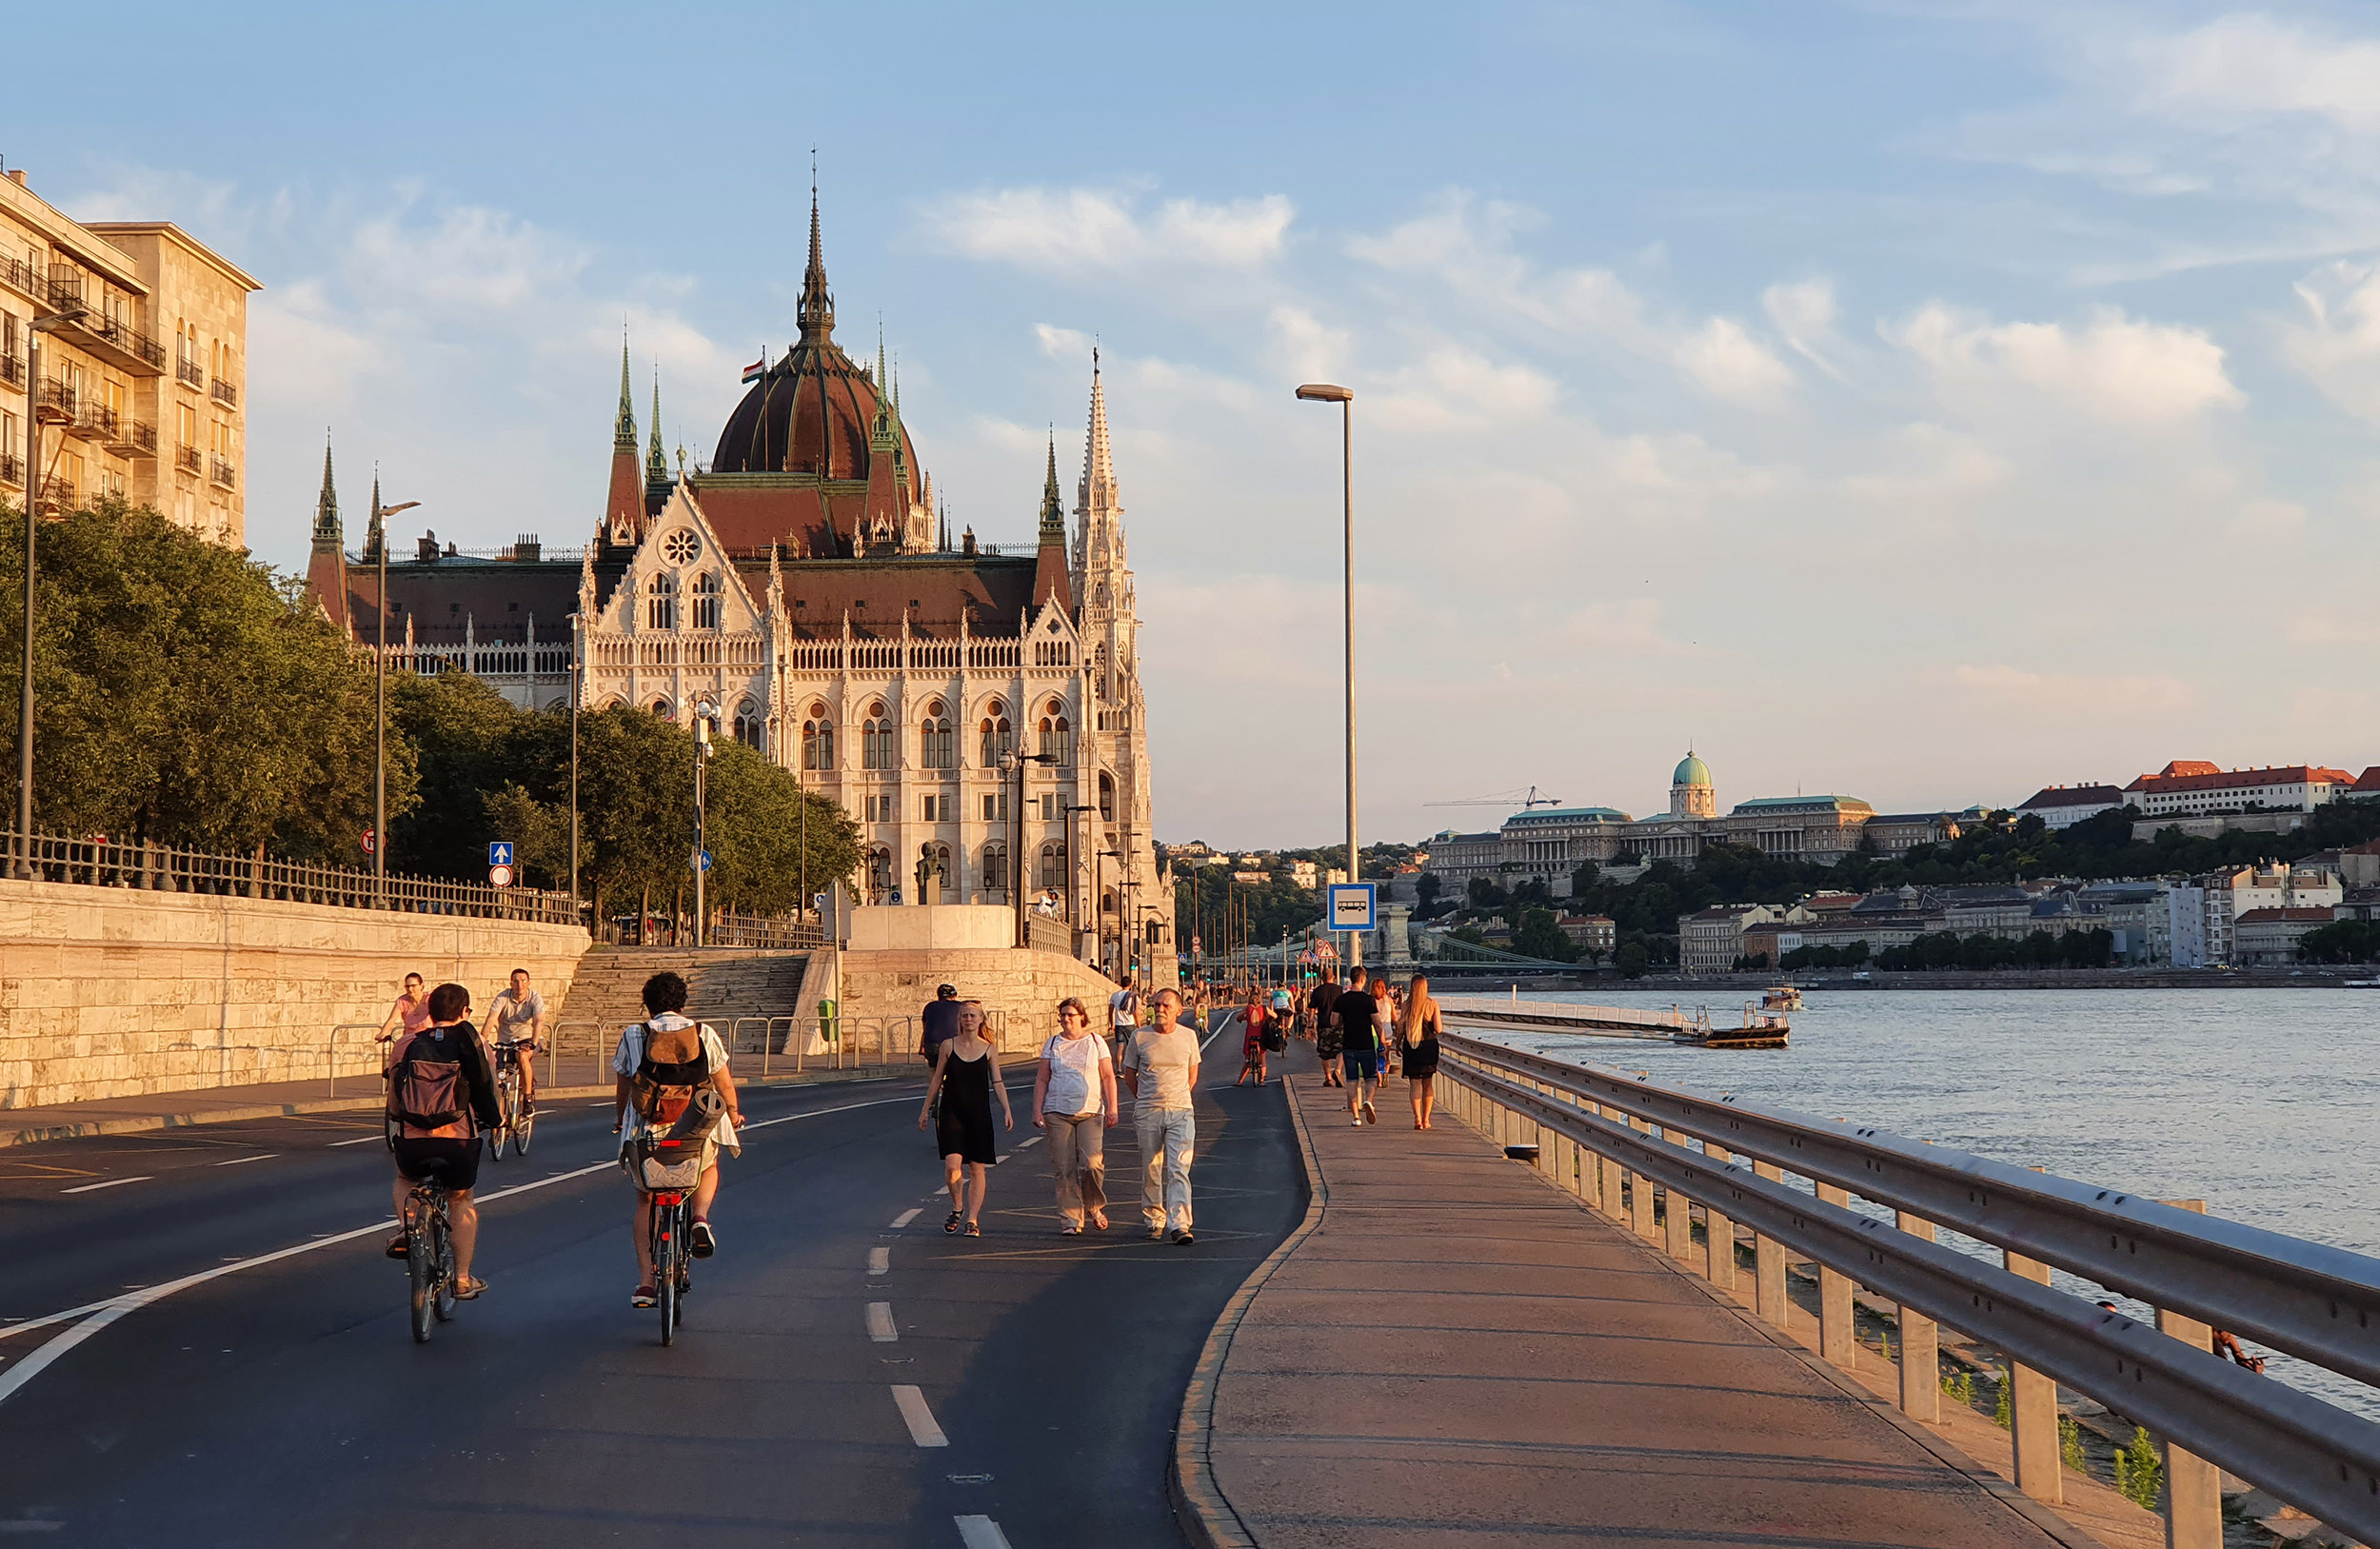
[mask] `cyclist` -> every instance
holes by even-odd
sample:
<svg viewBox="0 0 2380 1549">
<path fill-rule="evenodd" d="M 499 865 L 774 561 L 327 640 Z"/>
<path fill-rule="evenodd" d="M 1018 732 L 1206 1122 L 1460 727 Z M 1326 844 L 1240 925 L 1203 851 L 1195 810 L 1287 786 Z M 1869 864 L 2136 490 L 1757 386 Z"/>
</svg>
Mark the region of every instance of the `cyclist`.
<svg viewBox="0 0 2380 1549">
<path fill-rule="evenodd" d="M 382 1026 L 376 1041 L 386 1043 L 400 1031 L 409 1033 L 420 1031 L 430 1023 L 423 977 L 418 973 L 408 972 L 403 978 L 401 994 L 393 1003 Z"/>
<path fill-rule="evenodd" d="M 387 1139 L 396 1162 L 392 1193 L 400 1229 L 386 1249 L 391 1259 L 407 1258 L 407 1234 L 402 1228 L 410 1192 L 417 1182 L 441 1181 L 449 1192 L 448 1217 L 457 1272 L 456 1298 L 475 1300 L 487 1286 L 471 1275 L 478 1221 L 472 1197 L 482 1152 L 479 1131 L 498 1122 L 494 1082 L 485 1040 L 466 1019 L 471 1009 L 468 991 L 450 982 L 429 991 L 426 1003 L 430 1023 L 421 1030 L 401 1035 L 391 1050 L 387 1071 Z"/>
<path fill-rule="evenodd" d="M 648 978 L 642 994 L 648 1020 L 625 1027 L 615 1056 L 615 1133 L 623 1133 L 622 1163 L 635 1176 L 634 1147 L 640 1133 L 670 1131 L 673 1123 L 630 1103 L 632 1094 L 639 1086 L 649 1092 L 713 1086 L 725 1107 L 704 1148 L 702 1171 L 693 1194 L 688 1246 L 694 1258 L 707 1258 L 716 1250 L 717 1239 L 708 1218 L 718 1188 L 717 1149 L 741 1153 L 736 1128 L 744 1122 L 725 1048 L 714 1028 L 683 1016 L 688 989 L 681 975 L 664 971 Z M 650 1197 L 640 1186 L 632 1221 L 632 1235 L 640 1274 L 631 1305 L 645 1309 L 657 1304 L 650 1239 L 653 1207 Z"/>
<path fill-rule="evenodd" d="M 512 1048 L 521 1072 L 522 1114 L 526 1118 L 536 1114 L 534 1065 L 534 1054 L 543 1035 L 545 1008 L 541 995 L 530 986 L 530 977 L 526 969 L 517 968 L 510 975 L 508 988 L 497 995 L 485 1021 L 498 1049 Z"/>
</svg>

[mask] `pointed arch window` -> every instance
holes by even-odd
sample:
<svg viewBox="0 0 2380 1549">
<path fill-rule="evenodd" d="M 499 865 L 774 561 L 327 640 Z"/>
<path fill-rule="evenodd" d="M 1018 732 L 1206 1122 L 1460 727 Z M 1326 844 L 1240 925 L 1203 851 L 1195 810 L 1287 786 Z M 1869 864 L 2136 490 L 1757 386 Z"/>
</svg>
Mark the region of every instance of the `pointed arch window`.
<svg viewBox="0 0 2380 1549">
<path fill-rule="evenodd" d="M 1004 704 L 995 700 L 987 707 L 979 726 L 981 767 L 995 768 L 1013 751 L 1013 733 Z"/>
<path fill-rule="evenodd" d="M 893 888 L 893 863 L 892 852 L 888 846 L 877 845 L 869 850 L 867 860 L 867 885 L 870 902 L 882 902 Z"/>
<path fill-rule="evenodd" d="M 982 885 L 987 892 L 998 895 L 991 902 L 1003 902 L 1008 884 L 1008 849 L 1004 841 L 993 841 L 985 844 L 982 853 Z"/>
<path fill-rule="evenodd" d="M 1113 824 L 1116 820 L 1116 787 L 1113 776 L 1108 772 L 1103 770 L 1100 773 L 1098 784 L 1098 804 L 1102 823 Z"/>
<path fill-rule="evenodd" d="M 677 620 L 677 584 L 674 576 L 666 573 L 655 573 L 645 585 L 647 628 L 662 630 L 675 630 Z"/>
<path fill-rule="evenodd" d="M 1072 729 L 1062 703 L 1055 698 L 1045 704 L 1038 728 L 1040 752 L 1052 758 L 1061 765 L 1073 765 Z"/>
<path fill-rule="evenodd" d="M 1067 847 L 1062 841 L 1043 843 L 1040 850 L 1040 885 L 1045 888 L 1062 889 L 1066 884 L 1066 861 Z"/>
<path fill-rule="evenodd" d="M 814 702 L 803 723 L 802 766 L 804 771 L 824 771 L 836 767 L 834 748 L 834 728 L 823 702 Z"/>
<path fill-rule="evenodd" d="M 692 586 L 692 627 L 701 630 L 716 630 L 721 627 L 724 590 L 721 579 L 715 572 L 705 572 L 695 580 Z"/>
<path fill-rule="evenodd" d="M 894 726 L 883 704 L 878 701 L 869 707 L 863 728 L 863 768 L 872 770 L 893 769 L 898 766 Z"/>
<path fill-rule="evenodd" d="M 934 701 L 928 704 L 921 724 L 921 764 L 923 768 L 942 770 L 956 768 L 956 745 L 952 724 L 942 702 Z"/>
<path fill-rule="evenodd" d="M 737 741 L 756 750 L 761 749 L 763 725 L 759 710 L 752 701 L 746 700 L 739 705 L 734 717 L 733 729 Z"/>
</svg>

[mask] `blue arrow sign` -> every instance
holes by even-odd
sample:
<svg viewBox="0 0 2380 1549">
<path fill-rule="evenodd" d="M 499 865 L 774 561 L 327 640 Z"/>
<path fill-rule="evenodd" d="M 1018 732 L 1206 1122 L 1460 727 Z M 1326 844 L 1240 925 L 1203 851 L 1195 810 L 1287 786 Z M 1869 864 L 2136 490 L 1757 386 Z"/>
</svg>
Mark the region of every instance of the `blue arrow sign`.
<svg viewBox="0 0 2380 1549">
<path fill-rule="evenodd" d="M 491 842 L 488 846 L 489 866 L 505 865 L 509 867 L 513 863 L 513 844 L 506 842 Z"/>
<path fill-rule="evenodd" d="M 705 872 L 712 868 L 713 863 L 713 857 L 707 849 L 697 851 L 694 863 L 696 868 Z"/>
</svg>

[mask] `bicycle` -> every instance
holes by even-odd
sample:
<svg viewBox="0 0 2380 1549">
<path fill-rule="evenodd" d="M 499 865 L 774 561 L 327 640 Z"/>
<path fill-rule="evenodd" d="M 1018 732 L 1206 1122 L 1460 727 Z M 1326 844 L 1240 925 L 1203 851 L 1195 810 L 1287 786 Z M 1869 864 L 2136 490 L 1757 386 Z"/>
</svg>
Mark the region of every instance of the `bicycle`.
<svg viewBox="0 0 2380 1549">
<path fill-rule="evenodd" d="M 683 1300 L 690 1285 L 691 1275 L 688 1246 L 690 1224 L 688 1193 L 665 1190 L 650 1196 L 652 1201 L 651 1252 L 654 1266 L 656 1298 L 662 1322 L 662 1344 L 671 1345 L 683 1318 Z"/>
<path fill-rule="evenodd" d="M 532 1054 L 544 1052 L 544 1043 L 530 1041 L 498 1043 L 495 1052 L 495 1082 L 500 1120 L 488 1135 L 491 1159 L 501 1160 L 508 1137 L 517 1154 L 525 1157 L 529 1148 L 535 1115 L 523 1111 L 521 1053 L 525 1050 Z"/>
<path fill-rule="evenodd" d="M 448 1212 L 449 1193 L 444 1183 L 434 1179 L 416 1182 L 408 1199 L 404 1224 L 407 1241 L 407 1261 L 410 1288 L 410 1321 L 413 1342 L 427 1343 L 435 1322 L 450 1321 L 455 1314 L 457 1279 Z"/>
</svg>

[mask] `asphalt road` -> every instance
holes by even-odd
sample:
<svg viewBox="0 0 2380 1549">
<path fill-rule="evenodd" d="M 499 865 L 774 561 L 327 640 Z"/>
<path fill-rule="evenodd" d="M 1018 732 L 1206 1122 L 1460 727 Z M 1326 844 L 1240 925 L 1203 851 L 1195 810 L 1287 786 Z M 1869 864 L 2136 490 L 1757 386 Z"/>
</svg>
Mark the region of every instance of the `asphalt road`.
<svg viewBox="0 0 2380 1549">
<path fill-rule="evenodd" d="M 1234 1089 L 1237 1035 L 1225 1032 L 1201 1071 L 1195 1246 L 1148 1241 L 1137 1227 L 1137 1149 L 1129 1118 L 1109 1134 L 1112 1232 L 1061 1239 L 1044 1167 L 1021 1088 L 979 1240 L 944 1236 L 939 1163 L 915 1124 L 916 1081 L 747 1092 L 744 1155 L 729 1162 L 719 1206 L 720 1255 L 698 1265 L 680 1342 L 660 1347 L 657 1314 L 632 1310 L 627 1186 L 613 1166 L 608 1103 L 547 1107 L 528 1159 L 483 1163 L 480 1271 L 492 1289 L 419 1348 L 407 1334 L 403 1266 L 384 1259 L 388 1162 L 367 1117 L 337 1116 L 56 1142 L 0 1151 L 0 1537 L 66 1545 L 759 1544 L 1169 1544 L 1180 1541 L 1164 1489 L 1172 1428 L 1190 1368 L 1221 1304 L 1303 1211 L 1294 1142 L 1279 1089 Z"/>
</svg>

